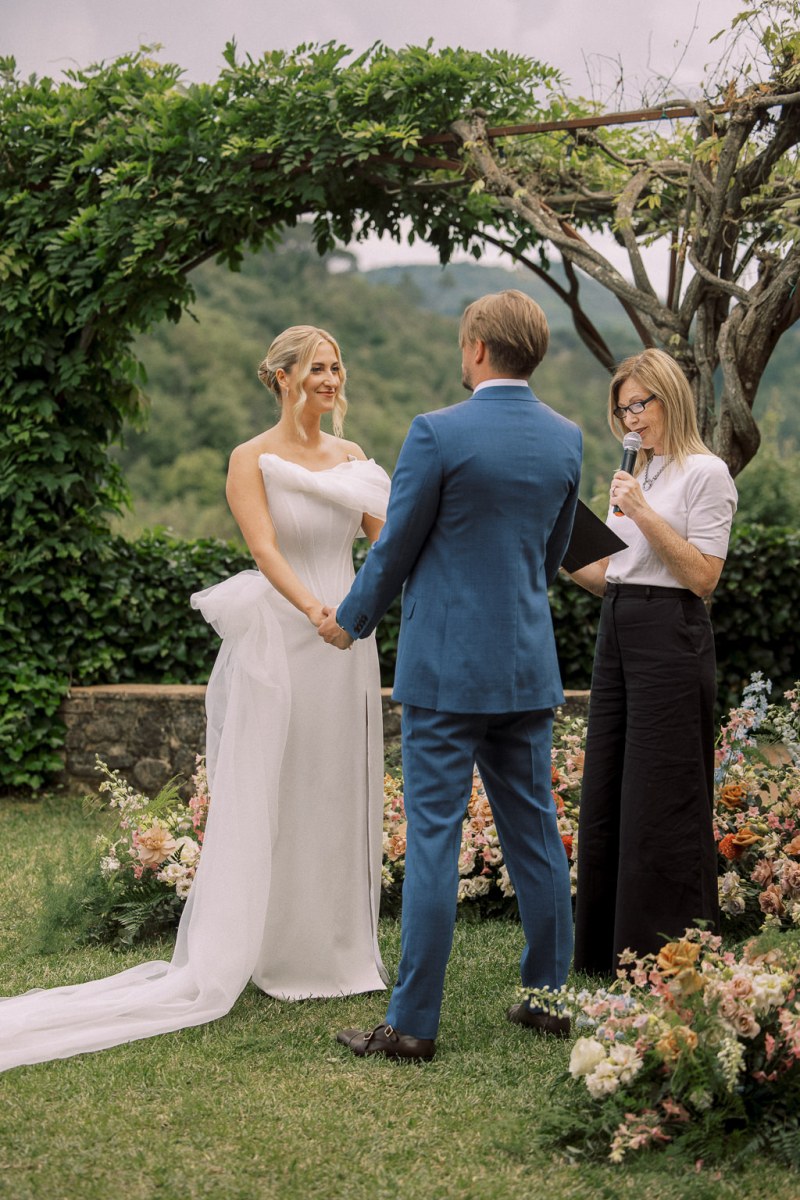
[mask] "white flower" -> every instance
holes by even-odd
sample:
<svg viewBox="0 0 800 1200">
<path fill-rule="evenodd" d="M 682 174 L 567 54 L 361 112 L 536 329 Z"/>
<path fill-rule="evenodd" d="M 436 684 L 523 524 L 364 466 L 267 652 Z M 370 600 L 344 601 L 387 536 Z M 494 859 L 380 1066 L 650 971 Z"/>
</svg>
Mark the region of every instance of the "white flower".
<svg viewBox="0 0 800 1200">
<path fill-rule="evenodd" d="M 598 1064 L 606 1060 L 606 1051 L 602 1044 L 595 1038 L 580 1038 L 573 1047 L 570 1058 L 569 1069 L 574 1078 L 592 1072 Z"/>
<path fill-rule="evenodd" d="M 487 894 L 491 886 L 491 881 L 488 877 L 482 876 L 471 878 L 461 878 L 459 881 L 457 898 L 459 902 L 479 896 Z"/>
<path fill-rule="evenodd" d="M 176 882 L 176 893 L 180 899 L 184 899 L 187 897 L 191 889 L 193 880 L 193 876 L 185 875 Z"/>
<path fill-rule="evenodd" d="M 690 1094 L 688 1098 L 691 1105 L 699 1111 L 705 1111 L 711 1107 L 713 1100 L 713 1095 L 708 1089 L 697 1089 Z"/>
<path fill-rule="evenodd" d="M 170 886 L 174 886 L 186 876 L 186 869 L 181 863 L 172 861 L 166 864 L 157 875 L 157 879 L 168 884 Z"/>
<path fill-rule="evenodd" d="M 724 1040 L 716 1056 L 728 1091 L 733 1092 L 739 1082 L 739 1075 L 744 1063 L 745 1051 L 744 1045 L 738 1041 L 735 1035 L 728 1035 Z"/>
<path fill-rule="evenodd" d="M 599 1063 L 592 1073 L 585 1075 L 585 1082 L 590 1094 L 594 1099 L 598 1099 L 605 1095 L 614 1093 L 619 1087 L 620 1078 L 612 1063 L 606 1061 Z"/>
<path fill-rule="evenodd" d="M 102 875 L 107 878 L 119 869 L 121 864 L 115 855 L 109 855 L 101 858 L 100 863 L 100 870 Z"/>
<path fill-rule="evenodd" d="M 783 974 L 759 973 L 754 976 L 752 980 L 753 998 L 756 1010 L 760 1013 L 772 1007 L 780 1006 L 790 986 L 790 979 Z"/>
<path fill-rule="evenodd" d="M 632 1046 L 624 1043 L 616 1043 L 609 1049 L 608 1060 L 614 1066 L 622 1083 L 629 1083 L 642 1067 L 643 1061 Z"/>
<path fill-rule="evenodd" d="M 199 845 L 195 839 L 187 836 L 183 836 L 176 840 L 176 846 L 180 862 L 189 866 L 193 866 L 197 864 L 201 853 Z"/>
<path fill-rule="evenodd" d="M 498 873 L 498 885 L 503 896 L 512 898 L 515 894 L 515 890 L 509 876 L 507 867 L 503 864 Z M 800 910 L 800 903 L 797 908 Z"/>
<path fill-rule="evenodd" d="M 469 847 L 462 847 L 459 859 L 458 870 L 460 876 L 467 876 L 473 870 L 475 865 L 476 851 Z"/>
</svg>

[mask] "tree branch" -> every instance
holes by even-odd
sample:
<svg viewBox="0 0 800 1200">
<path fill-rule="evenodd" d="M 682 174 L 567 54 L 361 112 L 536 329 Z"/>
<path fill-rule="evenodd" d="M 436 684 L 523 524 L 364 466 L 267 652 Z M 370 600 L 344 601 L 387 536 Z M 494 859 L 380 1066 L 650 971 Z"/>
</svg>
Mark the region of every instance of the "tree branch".
<svg viewBox="0 0 800 1200">
<path fill-rule="evenodd" d="M 610 371 L 614 370 L 615 359 L 610 349 L 600 333 L 578 301 L 579 283 L 569 263 L 565 261 L 563 265 L 571 286 L 569 291 L 561 286 L 550 274 L 526 255 L 519 252 L 498 238 L 484 232 L 481 238 L 503 250 L 533 273 L 559 296 L 562 301 L 569 307 L 573 320 L 573 324 L 578 335 L 593 355 Z"/>
<path fill-rule="evenodd" d="M 541 238 L 551 241 L 565 259 L 569 259 L 638 312 L 646 325 L 648 336 L 657 341 L 659 326 L 668 333 L 683 333 L 678 319 L 652 296 L 644 294 L 631 284 L 598 252 L 582 239 L 537 196 L 519 185 L 519 181 L 501 169 L 483 135 L 484 121 L 474 114 L 470 123 L 460 118 L 451 127 L 463 144 L 470 176 L 483 181 L 488 191 L 495 196 L 500 206 L 514 213 L 534 228 Z"/>
</svg>

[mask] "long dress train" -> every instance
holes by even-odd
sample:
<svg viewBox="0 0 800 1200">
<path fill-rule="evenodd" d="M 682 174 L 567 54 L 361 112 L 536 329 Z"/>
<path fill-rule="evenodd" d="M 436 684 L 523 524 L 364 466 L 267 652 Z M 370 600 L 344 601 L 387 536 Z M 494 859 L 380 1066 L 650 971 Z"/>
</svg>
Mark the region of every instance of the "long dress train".
<svg viewBox="0 0 800 1200">
<path fill-rule="evenodd" d="M 105 979 L 0 1000 L 0 1069 L 65 1057 L 208 1022 L 228 1012 L 250 978 L 268 993 L 288 999 L 348 994 L 384 988 L 386 979 L 376 941 L 382 829 L 381 713 L 377 656 L 372 638 L 343 653 L 322 643 L 307 620 L 256 571 L 247 571 L 193 596 L 191 601 L 218 632 L 223 641 L 207 690 L 207 759 L 211 800 L 200 866 L 181 919 L 172 960 L 147 962 Z M 351 546 L 363 513 L 384 517 L 390 480 L 376 463 L 353 460 L 316 473 L 267 453 L 259 460 L 281 548 L 293 568 L 323 603 L 337 604 L 353 580 Z"/>
</svg>

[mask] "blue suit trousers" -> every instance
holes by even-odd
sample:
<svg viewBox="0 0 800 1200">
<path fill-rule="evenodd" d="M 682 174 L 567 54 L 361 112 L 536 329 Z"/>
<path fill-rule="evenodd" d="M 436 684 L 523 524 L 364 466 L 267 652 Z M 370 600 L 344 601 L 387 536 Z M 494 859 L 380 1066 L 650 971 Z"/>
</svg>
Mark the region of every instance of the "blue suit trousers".
<svg viewBox="0 0 800 1200">
<path fill-rule="evenodd" d="M 403 900 L 401 962 L 385 1021 L 401 1031 L 423 1039 L 437 1036 L 446 967 L 452 945 L 457 904 L 459 855 L 462 825 L 471 788 L 473 762 L 478 765 L 491 806 L 506 865 L 517 897 L 526 943 L 520 964 L 524 986 L 558 988 L 565 982 L 572 954 L 573 934 L 568 862 L 559 833 L 551 789 L 552 709 L 500 714 L 451 714 L 404 704 L 402 720 L 407 846 Z"/>
</svg>

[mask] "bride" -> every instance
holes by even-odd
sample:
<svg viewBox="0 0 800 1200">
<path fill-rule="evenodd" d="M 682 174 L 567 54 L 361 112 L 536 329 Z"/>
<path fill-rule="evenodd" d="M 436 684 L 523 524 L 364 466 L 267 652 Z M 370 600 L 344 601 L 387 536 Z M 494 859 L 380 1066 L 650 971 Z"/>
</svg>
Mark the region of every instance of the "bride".
<svg viewBox="0 0 800 1200">
<path fill-rule="evenodd" d="M 277 336 L 259 368 L 259 376 L 277 398 L 281 413 L 277 424 L 232 451 L 227 498 L 257 566 L 190 598 L 223 639 L 207 691 L 207 756 L 211 802 L 200 865 L 182 917 L 172 960 L 148 962 L 105 979 L 0 1000 L 0 1069 L 68 1056 L 207 1022 L 228 1012 L 249 979 L 268 994 L 286 1000 L 347 995 L 385 988 L 386 978 L 376 938 L 381 872 L 382 820 L 382 719 L 375 638 L 359 641 L 344 655 L 315 634 L 326 608 L 337 605 L 353 579 L 351 546 L 360 529 L 374 543 L 382 526 L 390 486 L 387 474 L 340 434 L 346 406 L 344 369 L 338 344 L 328 332 L 311 326 L 294 326 Z M 321 417 L 332 414 L 334 436 L 321 430 Z"/>
</svg>

